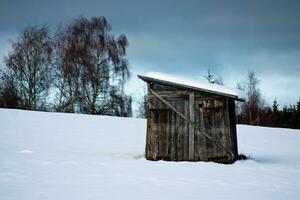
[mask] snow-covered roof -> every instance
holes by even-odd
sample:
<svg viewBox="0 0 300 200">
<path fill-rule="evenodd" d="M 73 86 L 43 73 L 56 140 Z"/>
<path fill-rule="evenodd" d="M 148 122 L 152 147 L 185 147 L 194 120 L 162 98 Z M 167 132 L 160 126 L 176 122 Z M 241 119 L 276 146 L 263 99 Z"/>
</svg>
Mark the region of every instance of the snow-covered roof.
<svg viewBox="0 0 300 200">
<path fill-rule="evenodd" d="M 166 84 L 189 89 L 211 93 L 230 97 L 234 99 L 243 101 L 245 98 L 245 93 L 242 91 L 221 85 L 196 81 L 191 80 L 176 76 L 161 73 L 155 72 L 150 72 L 143 75 L 138 75 L 139 78 L 147 82 L 154 82 Z"/>
</svg>

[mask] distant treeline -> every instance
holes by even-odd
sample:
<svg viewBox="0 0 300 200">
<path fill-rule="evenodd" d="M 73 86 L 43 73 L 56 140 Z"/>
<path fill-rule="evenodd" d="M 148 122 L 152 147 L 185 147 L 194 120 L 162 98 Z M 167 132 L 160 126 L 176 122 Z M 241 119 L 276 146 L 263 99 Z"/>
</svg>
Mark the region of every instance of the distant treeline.
<svg viewBox="0 0 300 200">
<path fill-rule="evenodd" d="M 250 123 L 250 118 L 248 113 L 244 112 L 238 113 L 237 118 L 237 122 L 241 124 L 246 124 L 263 126 L 276 127 L 293 128 L 300 129 L 300 99 L 295 105 L 291 105 L 289 106 L 285 105 L 282 109 L 279 109 L 279 106 L 276 100 L 275 100 L 272 107 L 266 106 L 264 108 L 260 108 L 258 111 L 257 117 L 251 122 Z"/>
<path fill-rule="evenodd" d="M 11 42 L 11 51 L 4 59 L 5 66 L 0 67 L 2 69 L 0 79 L 0 107 L 33 110 L 52 111 L 78 113 L 98 114 L 120 116 L 132 116 L 131 104 L 132 98 L 124 93 L 124 85 L 130 77 L 130 73 L 126 56 L 126 49 L 129 45 L 125 35 L 121 35 L 116 39 L 112 34 L 110 25 L 104 17 L 95 17 L 88 19 L 84 17 L 78 17 L 69 23 L 59 27 L 55 33 L 51 35 L 47 26 L 28 26 L 21 32 L 18 38 Z"/>
<path fill-rule="evenodd" d="M 261 94 L 260 90 L 258 86 L 260 82 L 256 75 L 253 71 L 249 71 L 246 80 L 237 83 L 237 88 L 244 91 L 246 93 L 246 97 L 245 102 L 238 102 L 236 105 L 237 123 L 244 124 L 263 126 L 275 127 L 294 128 L 300 128 L 300 100 L 293 105 L 285 105 L 280 109 L 278 104 L 276 100 L 273 101 L 272 107 L 268 106 L 265 101 Z"/>
</svg>

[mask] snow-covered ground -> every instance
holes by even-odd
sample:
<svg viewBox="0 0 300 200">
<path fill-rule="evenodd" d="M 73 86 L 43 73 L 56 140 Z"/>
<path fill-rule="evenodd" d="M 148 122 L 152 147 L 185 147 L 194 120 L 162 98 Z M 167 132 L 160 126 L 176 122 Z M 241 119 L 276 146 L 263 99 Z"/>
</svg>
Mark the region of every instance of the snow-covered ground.
<svg viewBox="0 0 300 200">
<path fill-rule="evenodd" d="M 231 199 L 300 199 L 300 130 L 244 126 L 238 125 L 238 132 L 239 152 L 247 155 L 251 154 L 251 160 L 237 162 L 231 165 L 201 162 L 167 162 L 163 161 L 155 162 L 145 160 L 142 156 L 144 151 L 146 121 L 141 119 L 134 119 L 74 114 L 47 113 L 4 109 L 0 109 L 0 200 L 45 200 L 49 199 L 56 200 L 62 199 L 67 200 L 132 199 Z"/>
</svg>

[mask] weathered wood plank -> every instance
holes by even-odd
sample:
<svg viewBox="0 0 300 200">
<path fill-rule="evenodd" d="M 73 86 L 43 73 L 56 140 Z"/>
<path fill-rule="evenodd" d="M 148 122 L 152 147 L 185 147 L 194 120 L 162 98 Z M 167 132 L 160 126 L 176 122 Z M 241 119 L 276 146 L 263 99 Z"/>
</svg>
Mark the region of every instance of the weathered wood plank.
<svg viewBox="0 0 300 200">
<path fill-rule="evenodd" d="M 184 122 L 184 160 L 189 160 L 189 123 L 187 121 L 183 120 Z M 189 116 L 189 101 L 187 100 L 185 101 L 184 102 L 184 115 Z"/>
<path fill-rule="evenodd" d="M 158 121 L 158 117 L 159 117 L 157 112 L 153 111 L 154 115 L 154 123 L 152 128 L 153 134 L 154 132 L 153 137 L 153 156 L 154 160 L 158 160 L 157 159 L 159 152 L 159 146 L 158 148 L 159 143 L 158 136 L 159 138 Z"/>
<path fill-rule="evenodd" d="M 163 146 L 165 141 L 164 140 L 164 112 L 162 111 L 156 111 L 158 115 L 158 142 L 157 140 L 158 144 L 158 157 L 159 159 L 163 158 Z"/>
<path fill-rule="evenodd" d="M 172 124 L 171 122 L 171 139 L 170 143 L 171 147 L 171 160 L 176 160 L 176 139 L 177 141 L 176 132 L 176 120 L 177 114 L 175 112 L 171 112 L 172 117 L 171 120 Z"/>
<path fill-rule="evenodd" d="M 203 148 L 200 143 L 201 142 L 200 138 L 202 137 L 198 134 L 196 129 L 194 129 L 194 159 L 195 161 L 200 160 L 201 160 L 200 157 L 199 149 L 202 148 Z M 200 124 L 200 112 L 199 110 L 200 106 L 199 108 L 200 101 L 195 98 L 195 122 L 196 124 Z"/>
<path fill-rule="evenodd" d="M 206 143 L 207 145 L 207 138 L 203 137 L 202 138 L 201 132 L 203 132 L 207 133 L 205 123 L 203 109 L 202 107 L 200 108 L 199 109 L 200 113 L 199 114 L 200 122 L 199 120 L 200 128 L 201 129 L 196 129 L 196 131 L 198 135 L 199 141 L 200 139 L 199 143 L 201 147 L 198 151 L 200 159 L 203 160 L 207 161 L 208 159 L 208 153 Z"/>
<path fill-rule="evenodd" d="M 176 120 L 176 139 L 177 137 L 176 142 L 176 160 L 178 161 L 182 160 L 182 148 L 181 144 L 182 136 L 182 124 L 181 117 L 177 115 Z M 176 108 L 182 110 L 180 109 L 181 107 L 181 102 L 176 102 Z"/>
<path fill-rule="evenodd" d="M 147 129 L 146 138 L 146 142 L 145 155 L 147 159 L 151 159 L 150 157 L 152 154 L 150 146 L 151 142 L 150 137 L 152 135 L 151 124 L 151 117 L 149 113 L 147 120 Z"/>
<path fill-rule="evenodd" d="M 149 115 L 149 120 L 147 136 L 146 154 L 147 159 L 154 160 L 154 150 L 155 146 L 154 139 L 154 135 L 155 133 L 153 129 L 154 124 L 153 121 L 153 112 L 150 112 Z"/>
<path fill-rule="evenodd" d="M 189 125 L 189 160 L 194 160 L 194 127 L 190 122 Z M 195 111 L 194 106 L 195 108 L 194 101 L 194 92 L 191 92 L 189 95 L 189 119 L 193 124 L 195 120 Z"/>
</svg>

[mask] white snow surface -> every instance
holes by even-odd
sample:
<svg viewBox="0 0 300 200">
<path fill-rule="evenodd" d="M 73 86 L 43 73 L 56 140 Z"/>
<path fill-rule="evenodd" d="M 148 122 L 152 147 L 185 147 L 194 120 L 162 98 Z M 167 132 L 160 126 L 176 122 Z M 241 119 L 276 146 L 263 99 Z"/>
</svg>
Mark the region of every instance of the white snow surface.
<svg viewBox="0 0 300 200">
<path fill-rule="evenodd" d="M 4 109 L 0 109 L 0 200 L 58 200 L 62 199 L 67 200 L 132 199 L 173 199 L 240 199 L 246 200 L 261 199 L 300 199 L 300 130 L 257 127 L 237 125 L 239 152 L 251 156 L 250 160 L 236 162 L 231 165 L 226 165 L 209 162 L 186 162 L 148 161 L 143 158 L 146 134 L 146 121 L 142 119 L 110 117 L 75 114 L 51 113 Z"/>
<path fill-rule="evenodd" d="M 184 86 L 195 88 L 202 89 L 209 91 L 216 92 L 229 95 L 235 96 L 239 99 L 244 99 L 246 98 L 246 94 L 244 92 L 237 89 L 230 88 L 225 86 L 211 83 L 207 83 L 193 80 L 187 79 L 186 78 L 158 72 L 149 72 L 144 75 L 141 75 L 150 78 L 178 84 Z"/>
</svg>

